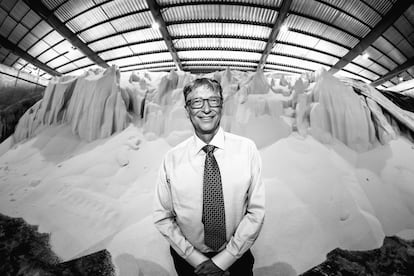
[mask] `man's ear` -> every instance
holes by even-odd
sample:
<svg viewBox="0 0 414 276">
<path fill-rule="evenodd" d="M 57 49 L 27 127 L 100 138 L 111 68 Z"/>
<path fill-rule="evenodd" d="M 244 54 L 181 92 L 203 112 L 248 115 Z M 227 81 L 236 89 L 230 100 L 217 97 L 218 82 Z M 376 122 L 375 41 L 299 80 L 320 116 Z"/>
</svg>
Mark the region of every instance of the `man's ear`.
<svg viewBox="0 0 414 276">
<path fill-rule="evenodd" d="M 188 106 L 186 105 L 185 104 L 184 109 L 187 111 L 185 113 L 187 118 L 189 119 L 190 118 L 189 113 L 190 111 Z"/>
</svg>

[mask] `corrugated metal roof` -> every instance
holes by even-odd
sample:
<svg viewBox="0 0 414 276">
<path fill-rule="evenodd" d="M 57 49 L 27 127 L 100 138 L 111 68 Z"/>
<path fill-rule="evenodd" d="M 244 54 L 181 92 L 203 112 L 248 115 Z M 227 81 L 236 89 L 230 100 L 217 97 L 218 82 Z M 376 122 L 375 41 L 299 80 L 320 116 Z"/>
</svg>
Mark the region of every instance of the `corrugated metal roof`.
<svg viewBox="0 0 414 276">
<path fill-rule="evenodd" d="M 279 44 L 278 43 L 274 49 L 273 47 L 272 53 L 293 56 L 312 60 L 316 62 L 320 62 L 326 64 L 334 65 L 339 59 L 335 57 L 326 54 L 311 50 L 302 48 L 297 46 Z"/>
<path fill-rule="evenodd" d="M 336 26 L 338 26 L 349 32 L 355 36 L 358 37 L 363 37 L 367 35 L 371 30 L 369 27 L 352 17 L 346 14 L 340 13 L 339 14 L 335 19 L 333 23 Z"/>
<path fill-rule="evenodd" d="M 42 21 L 38 23 L 31 31 L 34 35 L 40 39 L 41 38 L 45 35 L 53 30 L 51 26 L 46 22 L 44 21 Z"/>
<path fill-rule="evenodd" d="M 354 79 L 359 79 L 364 81 L 365 82 L 369 83 L 370 81 L 370 80 L 366 78 L 361 76 L 361 75 L 354 74 L 354 73 L 343 70 L 339 70 L 341 71 L 338 71 L 335 75 L 341 76 Z"/>
<path fill-rule="evenodd" d="M 360 66 L 355 64 L 356 63 L 351 63 L 347 64 L 344 68 L 344 69 L 354 73 L 357 74 L 359 74 L 362 70 L 363 72 L 364 68 Z"/>
<path fill-rule="evenodd" d="M 107 60 L 114 59 L 122 57 L 129 56 L 134 54 L 130 47 L 126 46 L 124 47 L 118 48 L 113 50 L 105 51 L 99 54 L 103 59 Z"/>
<path fill-rule="evenodd" d="M 59 54 L 59 53 L 54 50 L 55 49 L 51 48 L 41 54 L 37 57 L 41 62 L 46 63 L 50 60 L 55 58 L 60 55 Z"/>
<path fill-rule="evenodd" d="M 158 53 L 142 55 L 139 56 L 143 63 L 147 63 L 161 61 L 171 61 L 172 59 L 171 55 L 169 52 L 165 52 L 163 53 Z"/>
<path fill-rule="evenodd" d="M 55 10 L 58 6 L 62 5 L 63 3 L 67 1 L 68 0 L 41 0 L 46 6 L 47 7 L 51 10 Z"/>
<path fill-rule="evenodd" d="M 225 5 L 189 5 L 187 6 L 176 6 L 164 10 L 163 15 L 166 22 L 175 22 L 185 20 L 223 20 L 236 20 L 254 22 L 262 22 L 271 24 L 275 21 L 277 14 L 275 10 L 243 6 Z"/>
<path fill-rule="evenodd" d="M 335 6 L 340 9 L 354 16 L 359 19 L 363 20 L 365 24 L 366 24 L 372 28 L 381 20 L 381 15 L 373 9 L 363 1 L 351 0 L 323 0 L 323 2 L 328 3 Z"/>
<path fill-rule="evenodd" d="M 10 15 L 18 21 L 22 19 L 30 9 L 23 1 L 17 1 L 13 8 L 10 12 Z"/>
<path fill-rule="evenodd" d="M 17 23 L 15 20 L 10 17 L 6 17 L 1 26 L 0 27 L 0 34 L 5 37 L 8 37 L 9 35 L 13 30 L 16 27 Z"/>
<path fill-rule="evenodd" d="M 145 1 L 127 0 L 120 0 L 116 1 L 111 1 L 102 6 L 102 8 L 105 12 L 109 18 L 111 18 L 124 15 L 131 12 L 135 11 L 139 11 L 143 10 L 148 9 L 148 7 Z"/>
<path fill-rule="evenodd" d="M 118 32 L 120 32 L 133 29 L 134 28 L 142 27 L 146 26 L 150 26 L 153 21 L 152 15 L 148 12 L 142 12 L 144 13 L 139 13 L 128 16 L 122 17 L 118 19 L 111 21 L 111 23 L 115 28 Z"/>
<path fill-rule="evenodd" d="M 76 33 L 80 32 L 84 29 L 99 23 L 105 22 L 108 18 L 105 14 L 103 10 L 100 8 L 97 8 L 90 10 L 81 16 L 79 16 L 67 22 L 66 24 L 72 31 Z"/>
<path fill-rule="evenodd" d="M 371 7 L 377 12 L 383 16 L 390 10 L 392 6 L 392 2 L 388 0 L 364 0 L 365 3 Z"/>
<path fill-rule="evenodd" d="M 269 63 L 271 63 L 281 65 L 289 65 L 300 68 L 308 69 L 314 71 L 315 71 L 321 68 L 329 69 L 328 67 L 320 64 L 319 63 L 305 60 L 301 60 L 300 58 L 271 54 L 268 59 Z"/>
<path fill-rule="evenodd" d="M 78 67 L 86 67 L 88 65 L 92 65 L 94 64 L 92 60 L 91 60 L 87 57 L 85 57 L 79 60 L 74 61 L 73 63 Z"/>
<path fill-rule="evenodd" d="M 413 44 L 412 44 L 408 41 L 404 39 L 395 45 L 401 53 L 405 53 L 403 54 L 408 58 L 410 58 L 414 56 L 414 49 Z"/>
<path fill-rule="evenodd" d="M 114 64 L 120 67 L 126 66 L 129 65 L 142 63 L 142 61 L 139 56 L 132 56 L 130 57 L 126 57 L 120 58 L 116 60 L 111 61 L 111 64 Z"/>
<path fill-rule="evenodd" d="M 245 39 L 229 38 L 190 38 L 188 39 L 181 39 L 175 40 L 175 45 L 178 50 L 183 49 L 188 49 L 192 48 L 201 49 L 236 49 L 248 51 L 263 51 L 266 43 L 262 41 L 249 40 Z"/>
<path fill-rule="evenodd" d="M 122 45 L 127 44 L 127 42 L 124 38 L 123 35 L 117 35 L 105 39 L 99 40 L 95 42 L 88 45 L 91 49 L 97 52 L 102 51 L 106 49 Z"/>
<path fill-rule="evenodd" d="M 181 59 L 195 59 L 193 60 L 202 59 L 227 60 L 254 60 L 258 61 L 262 55 L 259 53 L 245 52 L 239 51 L 217 50 L 201 50 L 197 51 L 193 50 L 187 50 L 185 51 L 179 51 L 178 54 Z"/>
<path fill-rule="evenodd" d="M 111 24 L 107 23 L 108 24 L 102 24 L 95 27 L 79 33 L 79 36 L 83 41 L 88 42 L 95 40 L 96 40 L 102 37 L 102 33 L 109 35 L 116 34 L 116 30 L 114 28 Z"/>
<path fill-rule="evenodd" d="M 67 64 L 59 68 L 59 71 L 63 73 L 70 72 L 76 70 L 78 67 L 73 64 L 74 63 L 71 63 Z"/>
<path fill-rule="evenodd" d="M 55 68 L 67 63 L 68 61 L 68 59 L 67 58 L 63 56 L 60 56 L 56 58 L 51 61 L 50 61 L 47 63 L 46 64 L 54 68 Z M 59 71 L 62 69 L 58 69 Z"/>
<path fill-rule="evenodd" d="M 158 29 L 148 28 L 150 29 L 145 29 L 124 33 L 123 36 L 128 43 L 137 43 L 150 40 L 163 40 L 162 35 Z"/>
<path fill-rule="evenodd" d="M 183 61 L 183 64 L 188 65 L 204 65 L 213 64 L 222 66 L 226 67 L 227 66 L 231 66 L 231 67 L 240 65 L 247 66 L 256 66 L 257 64 L 253 62 L 235 61 L 230 61 L 216 60 L 212 61 L 208 60 L 193 60 L 191 61 Z"/>
<path fill-rule="evenodd" d="M 250 25 L 234 23 L 192 23 L 190 24 L 185 24 L 169 25 L 168 30 L 173 37 L 178 37 L 196 35 L 201 35 L 208 36 L 217 35 L 215 36 L 224 35 L 237 37 L 241 36 L 244 37 L 259 38 L 266 39 L 270 36 L 271 28 L 266 27 L 262 26 Z"/>
<path fill-rule="evenodd" d="M 12 66 L 19 58 L 19 57 L 11 53 L 6 57 L 5 61 L 4 59 L 4 64 L 9 65 L 7 66 Z"/>
<path fill-rule="evenodd" d="M 25 51 L 30 47 L 36 43 L 38 39 L 38 38 L 31 33 L 27 33 L 24 40 L 19 44 L 20 48 Z"/>
<path fill-rule="evenodd" d="M 378 77 L 379 76 L 385 75 L 388 71 L 386 68 L 376 63 L 372 62 L 372 64 L 368 66 L 369 69 L 377 73 Z"/>
<path fill-rule="evenodd" d="M 0 2 L 0 6 L 8 12 L 10 12 L 13 8 L 16 3 L 16 1 L 14 0 L 8 0 L 4 1 L 4 0 Z"/>
<path fill-rule="evenodd" d="M 326 22 L 331 23 L 335 20 L 338 15 L 339 17 L 339 11 L 336 10 L 328 6 L 324 5 L 316 5 L 314 1 L 304 0 L 293 0 L 291 9 L 295 12 L 306 15 L 321 19 L 321 20 Z"/>
<path fill-rule="evenodd" d="M 159 51 L 159 52 L 163 51 L 167 52 L 168 51 L 168 47 L 166 45 L 164 41 L 152 41 L 154 42 L 150 42 L 142 43 L 138 45 L 134 45 L 130 46 L 130 49 L 135 53 L 133 54 L 138 54 L 147 53 L 153 51 Z"/>
<path fill-rule="evenodd" d="M 266 64 L 266 67 L 264 68 L 274 70 L 280 71 L 284 72 L 283 71 L 292 73 L 297 74 L 302 74 L 306 72 L 310 72 L 314 70 L 302 69 L 295 68 L 292 66 L 284 66 L 272 64 Z"/>
<path fill-rule="evenodd" d="M 37 57 L 43 52 L 48 49 L 49 49 L 50 46 L 45 42 L 43 40 L 39 40 L 35 45 L 28 50 L 28 52 L 31 56 L 36 57 Z"/>
<path fill-rule="evenodd" d="M 13 30 L 8 37 L 9 41 L 10 41 L 15 44 L 17 44 L 20 40 L 22 38 L 27 34 L 28 30 L 28 29 L 21 24 L 18 24 Z"/>
<path fill-rule="evenodd" d="M 371 81 L 375 80 L 380 76 L 376 74 L 375 74 L 370 71 L 366 70 L 363 70 L 359 72 L 359 76 L 360 75 L 370 80 Z"/>
<path fill-rule="evenodd" d="M 156 64 L 158 65 L 148 64 L 135 65 L 125 66 L 121 67 L 121 71 L 125 72 L 126 71 L 141 70 L 145 70 L 155 68 L 158 70 L 165 70 L 176 69 L 175 64 L 172 62 L 160 62 Z"/>
<path fill-rule="evenodd" d="M 51 32 L 43 38 L 43 42 L 44 41 L 49 45 L 51 46 L 64 40 L 64 39 L 57 31 L 53 31 Z"/>
<path fill-rule="evenodd" d="M 189 0 L 157 0 L 162 18 L 154 18 L 145 0 L 41 0 L 43 4 L 75 34 L 64 37 L 52 29 L 49 24 L 30 8 L 31 3 L 20 0 L 2 0 L 0 4 L 0 34 L 21 49 L 49 66 L 53 70 L 66 73 L 77 72 L 96 66 L 92 59 L 99 63 L 97 58 L 85 58 L 82 52 L 71 45 L 71 38 L 76 37 L 84 44 L 83 50 L 95 53 L 105 62 L 122 66 L 122 70 L 145 68 L 158 71 L 174 68 L 181 62 L 184 70 L 206 71 L 230 66 L 254 70 L 254 64 L 258 65 L 279 13 L 282 1 L 262 0 L 199 1 Z M 325 64 L 327 70 L 351 51 L 355 53 L 354 47 L 381 22 L 387 24 L 385 16 L 393 6 L 405 3 L 391 0 L 293 0 L 285 21 L 289 31 L 279 31 L 276 41 L 270 41 L 274 47 L 264 66 L 264 70 L 283 70 L 296 73 L 309 70 L 316 70 Z M 378 39 L 364 51 L 370 55 L 369 59 L 355 58 L 343 71 L 369 80 L 384 75 L 405 62 L 414 55 L 414 6 L 412 5 L 382 35 L 377 33 Z M 10 51 L 0 48 L 0 61 L 26 69 Z M 159 29 L 150 28 L 154 20 L 166 22 L 168 36 L 164 37 Z M 401 71 L 403 77 L 414 78 L 413 69 Z M 172 52 L 176 51 L 179 59 L 174 61 L 167 45 L 173 45 Z"/>
<path fill-rule="evenodd" d="M 358 39 L 348 34 L 333 27 L 329 26 L 317 21 L 299 16 L 294 15 L 290 15 L 287 20 L 287 25 L 291 28 L 299 30 L 306 33 L 324 37 L 328 38 L 327 39 L 335 41 L 343 45 L 348 45 L 351 47 L 355 46 L 358 42 Z"/>
<path fill-rule="evenodd" d="M 225 2 L 241 3 L 254 5 L 257 4 L 271 7 L 276 8 L 274 7 L 279 7 L 281 3 L 281 0 L 229 0 Z M 176 5 L 183 4 L 187 4 L 194 3 L 194 0 L 157 0 L 158 4 L 162 6 Z"/>
<path fill-rule="evenodd" d="M 349 52 L 349 50 L 339 45 L 335 44 L 331 42 L 320 39 L 316 45 L 313 47 L 316 49 L 325 52 L 329 53 L 336 56 L 343 56 Z"/>
<path fill-rule="evenodd" d="M 30 10 L 29 11 L 26 15 L 25 15 L 21 21 L 22 24 L 28 28 L 32 28 L 41 20 L 40 18 L 34 11 Z"/>
<path fill-rule="evenodd" d="M 69 0 L 71 1 L 66 1 L 61 5 L 60 5 L 54 13 L 61 21 L 65 22 L 69 20 L 73 17 L 82 12 L 95 6 L 93 1 L 75 0 Z M 91 14 L 85 15 L 86 19 L 89 15 L 96 14 L 92 10 Z M 93 17 L 92 17 L 91 20 L 97 19 Z M 99 10 L 101 9 L 97 8 L 93 10 Z"/>
</svg>

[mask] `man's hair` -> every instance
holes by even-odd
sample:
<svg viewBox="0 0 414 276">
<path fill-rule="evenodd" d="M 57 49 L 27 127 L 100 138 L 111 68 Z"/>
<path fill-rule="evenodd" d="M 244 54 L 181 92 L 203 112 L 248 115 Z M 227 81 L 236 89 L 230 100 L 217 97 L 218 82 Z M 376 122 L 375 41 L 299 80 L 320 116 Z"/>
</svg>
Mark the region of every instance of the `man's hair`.
<svg viewBox="0 0 414 276">
<path fill-rule="evenodd" d="M 188 94 L 189 94 L 194 90 L 199 87 L 205 86 L 206 87 L 211 90 L 215 92 L 219 92 L 220 97 L 222 98 L 222 88 L 219 82 L 213 79 L 207 78 L 198 78 L 189 83 L 183 88 L 184 99 L 186 102 L 187 98 Z"/>
</svg>

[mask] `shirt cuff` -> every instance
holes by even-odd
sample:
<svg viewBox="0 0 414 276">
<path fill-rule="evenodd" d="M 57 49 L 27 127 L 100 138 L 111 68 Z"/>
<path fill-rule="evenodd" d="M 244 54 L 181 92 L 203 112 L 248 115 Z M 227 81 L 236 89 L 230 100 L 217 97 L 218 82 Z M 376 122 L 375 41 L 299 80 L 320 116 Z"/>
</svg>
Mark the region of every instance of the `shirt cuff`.
<svg viewBox="0 0 414 276">
<path fill-rule="evenodd" d="M 219 253 L 212 258 L 213 263 L 217 266 L 224 271 L 225 271 L 238 259 L 230 253 L 225 249 Z"/>
<path fill-rule="evenodd" d="M 185 259 L 187 262 L 195 268 L 200 264 L 209 259 L 205 255 L 198 251 L 199 250 L 194 249 L 190 255 L 186 258 Z"/>
</svg>

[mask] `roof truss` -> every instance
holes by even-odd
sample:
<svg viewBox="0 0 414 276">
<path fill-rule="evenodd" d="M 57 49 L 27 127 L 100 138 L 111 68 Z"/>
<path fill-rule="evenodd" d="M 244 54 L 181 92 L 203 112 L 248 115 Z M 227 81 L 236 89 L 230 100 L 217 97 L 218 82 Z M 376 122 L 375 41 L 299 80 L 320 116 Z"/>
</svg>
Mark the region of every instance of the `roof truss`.
<svg viewBox="0 0 414 276">
<path fill-rule="evenodd" d="M 102 59 L 84 43 L 64 24 L 53 14 L 53 11 L 51 11 L 43 4 L 41 0 L 22 0 L 43 19 L 57 31 L 67 40 L 74 46 L 78 48 L 81 51 L 88 57 L 98 65 L 105 68 L 110 66 Z"/>
<path fill-rule="evenodd" d="M 293 0 L 284 0 L 281 5 L 281 7 L 278 16 L 270 34 L 268 40 L 257 67 L 258 70 L 262 70 L 271 51 L 275 45 L 276 40 L 279 33 L 280 28 L 283 24 L 285 20 L 287 17 L 292 1 Z"/>
<path fill-rule="evenodd" d="M 176 65 L 177 69 L 183 70 L 182 65 L 179 58 L 171 37 L 169 33 L 165 22 L 162 16 L 160 11 L 160 7 L 156 2 L 155 0 L 146 0 L 147 3 L 150 9 L 151 13 L 155 20 L 159 25 L 160 31 L 164 39 L 170 53 L 171 53 L 173 60 Z"/>
<path fill-rule="evenodd" d="M 53 76 L 57 76 L 61 75 L 61 74 L 45 64 L 41 62 L 37 59 L 30 55 L 25 51 L 24 51 L 16 45 L 11 42 L 7 39 L 0 35 L 0 45 L 12 52 L 18 56 L 31 63 L 49 74 Z"/>
<path fill-rule="evenodd" d="M 373 43 L 399 18 L 410 6 L 412 3 L 412 1 L 398 0 L 392 7 L 379 23 L 352 49 L 335 64 L 330 70 L 331 73 L 336 73 L 357 57 L 359 55 L 360 55 Z"/>
<path fill-rule="evenodd" d="M 409 59 L 404 63 L 392 70 L 390 72 L 376 80 L 371 83 L 371 85 L 375 87 L 380 85 L 393 78 L 402 72 L 413 66 L 414 66 L 414 57 L 413 57 Z"/>
</svg>

